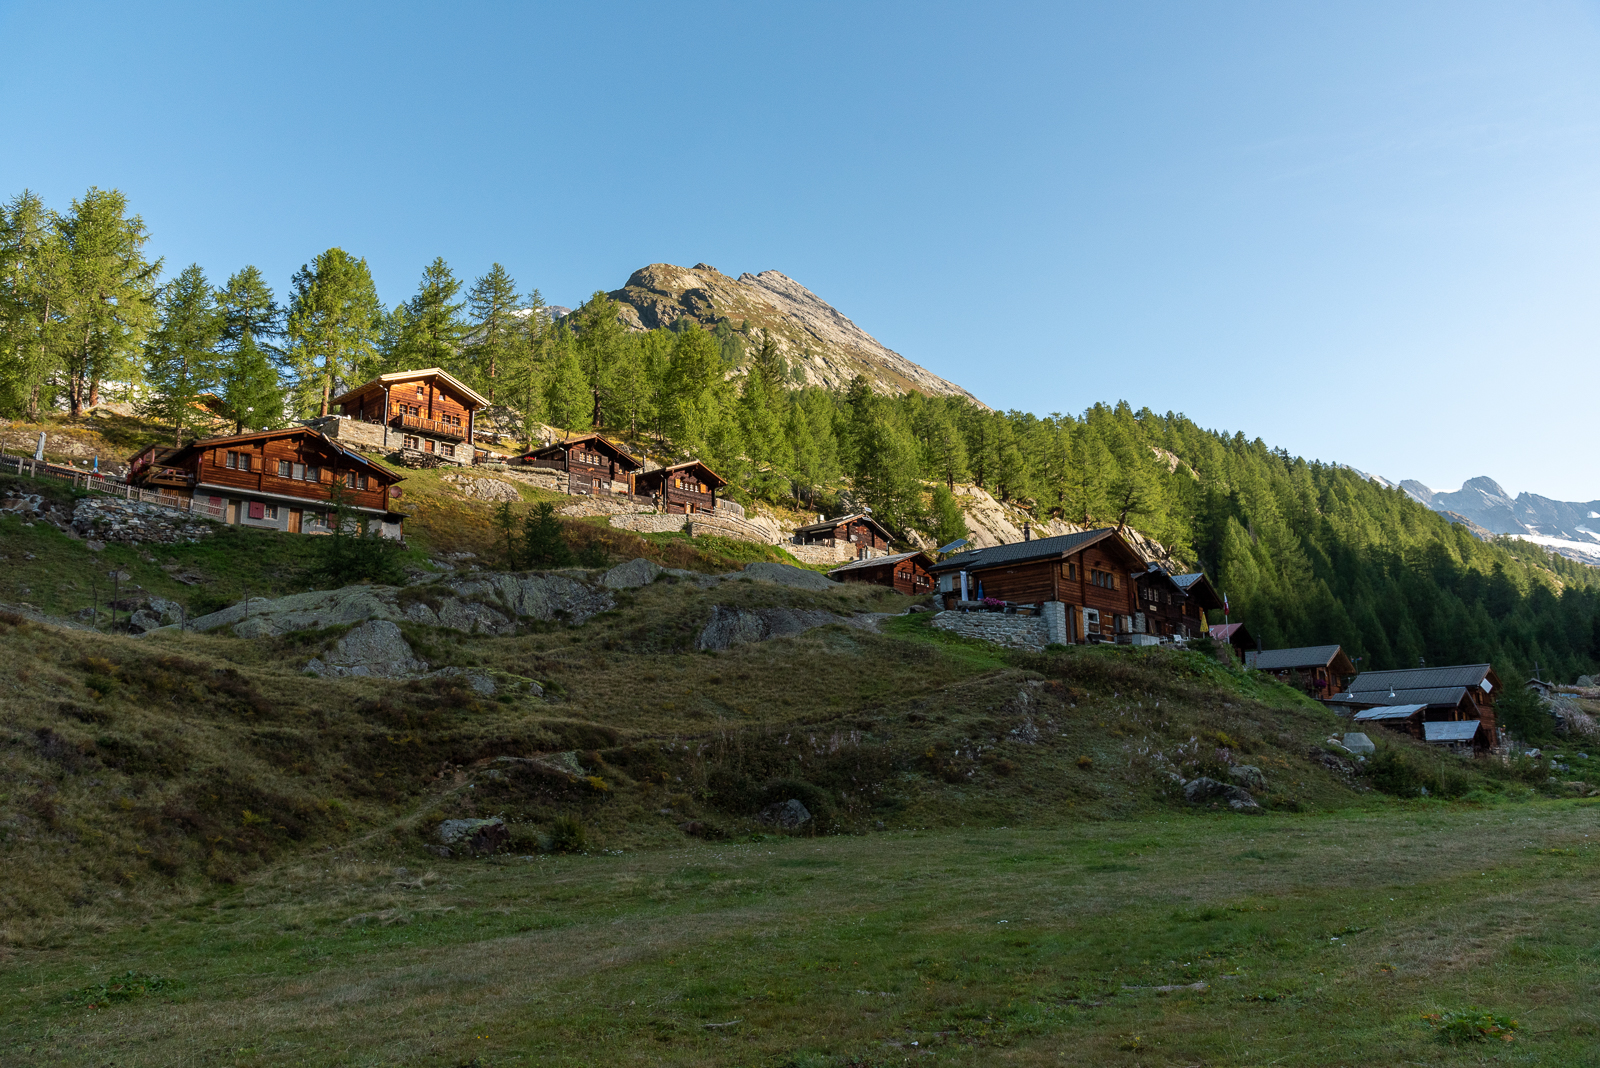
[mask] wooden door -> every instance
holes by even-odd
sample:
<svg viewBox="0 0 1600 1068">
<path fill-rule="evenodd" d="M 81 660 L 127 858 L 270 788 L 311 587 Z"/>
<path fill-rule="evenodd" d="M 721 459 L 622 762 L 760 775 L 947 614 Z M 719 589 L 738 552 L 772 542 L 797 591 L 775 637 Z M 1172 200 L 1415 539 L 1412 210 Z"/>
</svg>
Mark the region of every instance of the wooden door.
<svg viewBox="0 0 1600 1068">
<path fill-rule="evenodd" d="M 301 533 L 302 513 L 300 509 L 290 509 L 288 513 L 288 531 L 292 533 Z"/>
</svg>

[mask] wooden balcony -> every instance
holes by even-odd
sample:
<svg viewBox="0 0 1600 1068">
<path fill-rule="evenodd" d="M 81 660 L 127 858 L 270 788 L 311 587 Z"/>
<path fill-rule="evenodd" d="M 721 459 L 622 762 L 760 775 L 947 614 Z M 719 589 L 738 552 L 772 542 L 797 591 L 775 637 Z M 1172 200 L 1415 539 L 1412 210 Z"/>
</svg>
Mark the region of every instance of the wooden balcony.
<svg viewBox="0 0 1600 1068">
<path fill-rule="evenodd" d="M 408 415 L 395 415 L 390 424 L 397 429 L 421 434 L 431 437 L 456 441 L 466 441 L 467 429 L 465 425 L 459 427 L 434 420 Z"/>
</svg>

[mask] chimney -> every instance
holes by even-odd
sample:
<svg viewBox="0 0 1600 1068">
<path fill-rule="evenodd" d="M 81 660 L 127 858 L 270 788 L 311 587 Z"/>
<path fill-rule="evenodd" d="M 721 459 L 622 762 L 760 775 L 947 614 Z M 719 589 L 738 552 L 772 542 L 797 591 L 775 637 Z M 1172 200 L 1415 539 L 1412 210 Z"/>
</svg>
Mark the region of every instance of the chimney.
<svg viewBox="0 0 1600 1068">
<path fill-rule="evenodd" d="M 1031 541 L 1031 524 L 1029 521 L 1025 521 L 1023 531 L 1023 541 L 1027 542 Z"/>
</svg>

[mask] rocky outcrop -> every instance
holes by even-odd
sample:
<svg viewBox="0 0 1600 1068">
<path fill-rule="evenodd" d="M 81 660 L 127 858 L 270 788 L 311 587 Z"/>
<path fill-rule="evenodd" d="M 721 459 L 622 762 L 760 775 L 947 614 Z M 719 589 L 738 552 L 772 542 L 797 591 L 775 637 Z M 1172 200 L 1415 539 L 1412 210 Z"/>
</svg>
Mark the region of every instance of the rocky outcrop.
<svg viewBox="0 0 1600 1068">
<path fill-rule="evenodd" d="M 616 597 L 607 589 L 590 585 L 583 573 L 534 573 L 481 573 L 407 587 L 356 586 L 330 591 L 316 591 L 271 599 L 254 599 L 190 621 L 189 629 L 207 631 L 231 626 L 237 636 L 249 638 L 363 622 L 370 619 L 413 622 L 473 633 L 514 635 L 521 619 L 580 623 L 614 606 Z"/>
<path fill-rule="evenodd" d="M 824 610 L 779 608 L 743 609 L 715 605 L 710 619 L 697 640 L 697 650 L 724 650 L 736 645 L 753 643 L 801 634 L 812 629 L 837 623 L 859 629 L 875 630 L 882 614 L 869 613 L 841 616 Z"/>
<path fill-rule="evenodd" d="M 443 481 L 450 485 L 454 491 L 469 499 L 493 503 L 521 500 L 521 495 L 516 486 L 501 479 L 454 472 L 450 472 L 442 476 Z"/>
<path fill-rule="evenodd" d="M 752 562 L 739 575 L 730 577 L 744 577 L 794 588 L 816 591 L 838 590 L 839 586 L 820 573 L 791 565 L 773 562 Z"/>
<path fill-rule="evenodd" d="M 612 568 L 603 575 L 601 581 L 606 588 L 619 589 L 636 588 L 652 584 L 663 572 L 663 568 L 650 561 L 639 558 Z"/>
<path fill-rule="evenodd" d="M 1259 805 L 1247 790 L 1239 786 L 1228 784 L 1206 777 L 1201 777 L 1185 782 L 1183 789 L 1185 800 L 1191 803 L 1202 804 L 1209 802 L 1225 801 L 1229 807 L 1236 811 L 1259 811 Z"/>
<path fill-rule="evenodd" d="M 790 366 L 792 381 L 839 389 L 860 373 L 880 392 L 900 393 L 911 389 L 926 394 L 972 397 L 964 389 L 935 375 L 884 346 L 810 290 L 775 270 L 732 278 L 703 263 L 688 269 L 669 264 L 653 264 L 634 272 L 624 287 L 607 295 L 621 305 L 619 319 L 635 330 L 654 329 L 687 317 L 709 328 L 724 320 L 744 327 L 748 347 L 769 336 Z"/>
<path fill-rule="evenodd" d="M 352 630 L 338 641 L 334 649 L 323 659 L 314 659 L 307 664 L 306 670 L 314 674 L 335 677 L 351 676 L 393 678 L 411 677 L 427 671 L 427 663 L 418 659 L 395 623 L 385 620 L 371 620 Z"/>
</svg>

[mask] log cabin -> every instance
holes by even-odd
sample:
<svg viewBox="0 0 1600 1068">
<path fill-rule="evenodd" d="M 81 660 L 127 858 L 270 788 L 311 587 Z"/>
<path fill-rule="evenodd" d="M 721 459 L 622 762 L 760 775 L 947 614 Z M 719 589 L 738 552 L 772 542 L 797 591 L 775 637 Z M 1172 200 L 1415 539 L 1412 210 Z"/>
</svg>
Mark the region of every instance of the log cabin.
<svg viewBox="0 0 1600 1068">
<path fill-rule="evenodd" d="M 343 418 L 382 428 L 376 446 L 398 449 L 403 456 L 426 457 L 468 466 L 477 460 L 472 443 L 477 411 L 488 406 L 489 400 L 443 369 L 437 367 L 381 375 L 333 399 L 341 408 Z"/>
<path fill-rule="evenodd" d="M 1202 574 L 1185 576 L 1190 582 L 1182 583 L 1159 564 L 1151 564 L 1137 580 L 1138 609 L 1134 618 L 1134 632 L 1148 634 L 1167 639 L 1177 638 L 1186 639 L 1203 635 L 1207 628 L 1203 599 L 1210 586 Z"/>
<path fill-rule="evenodd" d="M 817 522 L 796 528 L 793 535 L 793 543 L 798 545 L 855 546 L 857 560 L 888 554 L 893 537 L 889 530 L 866 513 L 855 513 L 832 519 L 819 518 Z"/>
<path fill-rule="evenodd" d="M 1210 626 L 1207 612 L 1224 609 L 1224 600 L 1203 572 L 1174 575 L 1172 580 L 1185 591 L 1196 611 L 1199 623 L 1198 634 L 1203 636 L 1209 633 Z"/>
<path fill-rule="evenodd" d="M 1417 740 L 1464 752 L 1481 753 L 1492 746 L 1494 738 L 1468 706 L 1459 705 L 1451 709 L 1442 702 L 1438 704 L 1413 703 L 1376 706 L 1356 712 L 1352 721 L 1361 725 L 1375 725 L 1405 733 Z"/>
<path fill-rule="evenodd" d="M 1118 634 L 1131 635 L 1134 614 L 1137 610 L 1137 578 L 1148 570 L 1145 559 L 1113 527 L 963 552 L 933 565 L 947 609 L 975 603 L 981 597 L 998 599 L 1017 604 L 1063 603 L 1066 607 L 1067 640 L 1075 643 L 1115 641 Z"/>
<path fill-rule="evenodd" d="M 864 582 L 889 587 L 907 595 L 920 596 L 934 592 L 935 581 L 930 570 L 934 561 L 924 553 L 918 551 L 908 553 L 859 559 L 828 571 L 827 577 L 838 582 Z"/>
<path fill-rule="evenodd" d="M 403 517 L 391 507 L 399 497 L 401 476 L 342 447 L 314 428 L 298 427 L 198 440 L 175 450 L 150 447 L 130 459 L 129 484 L 189 499 L 204 499 L 229 524 L 297 533 L 331 533 L 333 486 L 340 484 L 347 507 L 362 520 L 362 527 L 395 539 L 401 538 Z"/>
<path fill-rule="evenodd" d="M 568 493 L 575 495 L 592 495 L 633 492 L 632 476 L 643 468 L 643 463 L 620 446 L 597 433 L 551 443 L 529 451 L 516 458 L 516 462 L 528 466 L 567 473 L 568 479 Z"/>
<path fill-rule="evenodd" d="M 725 480 L 697 459 L 672 466 L 635 474 L 633 478 L 634 494 L 656 498 L 661 512 L 675 514 L 715 513 L 716 508 L 716 491 L 727 484 Z"/>
<path fill-rule="evenodd" d="M 1489 663 L 1441 667 L 1362 672 L 1352 680 L 1345 691 L 1328 697 L 1325 703 L 1333 707 L 1357 712 L 1384 706 L 1424 704 L 1428 711 L 1423 720 L 1445 722 L 1477 719 L 1482 723 L 1487 737 L 1493 741 L 1498 739 L 1495 704 L 1501 682 Z"/>
<path fill-rule="evenodd" d="M 1273 674 L 1277 678 L 1319 699 L 1338 693 L 1357 673 L 1352 662 L 1339 645 L 1258 651 L 1247 650 L 1244 655 L 1245 666 Z"/>
</svg>

